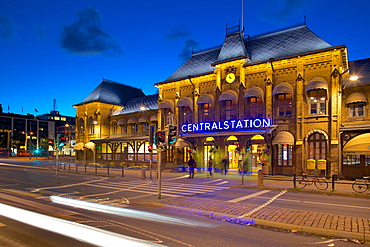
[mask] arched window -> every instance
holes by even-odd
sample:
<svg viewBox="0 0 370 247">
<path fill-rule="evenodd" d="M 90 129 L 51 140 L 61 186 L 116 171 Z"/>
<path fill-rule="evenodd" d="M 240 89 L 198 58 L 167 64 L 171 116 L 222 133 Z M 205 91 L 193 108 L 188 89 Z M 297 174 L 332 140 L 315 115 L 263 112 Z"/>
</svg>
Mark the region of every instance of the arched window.
<svg viewBox="0 0 370 247">
<path fill-rule="evenodd" d="M 275 104 L 275 106 L 277 110 L 277 116 L 280 117 L 288 117 L 292 116 L 293 108 L 293 88 L 290 84 L 286 83 L 280 83 L 274 88 L 273 92 Z"/>
<path fill-rule="evenodd" d="M 363 117 L 365 114 L 365 107 L 367 103 L 367 98 L 364 94 L 359 92 L 355 92 L 350 95 L 349 96 L 346 100 L 346 104 L 349 110 L 349 117 L 352 118 L 359 117 Z"/>
<path fill-rule="evenodd" d="M 309 136 L 308 141 L 308 159 L 313 159 L 317 160 L 322 159 L 327 159 L 327 141 L 325 135 L 317 132 Z"/>
<path fill-rule="evenodd" d="M 112 133 L 113 135 L 117 134 L 118 126 L 116 121 L 113 121 L 112 124 Z"/>
<path fill-rule="evenodd" d="M 89 118 L 89 134 L 95 134 L 95 125 L 94 121 L 95 122 L 93 117 L 91 115 Z"/>
<path fill-rule="evenodd" d="M 173 118 L 174 118 L 172 110 L 168 108 L 166 108 L 164 112 L 165 114 L 165 124 L 168 125 L 172 125 L 173 123 Z"/>
<path fill-rule="evenodd" d="M 79 119 L 79 124 L 80 134 L 84 134 L 85 132 L 84 119 L 82 118 Z"/>
</svg>

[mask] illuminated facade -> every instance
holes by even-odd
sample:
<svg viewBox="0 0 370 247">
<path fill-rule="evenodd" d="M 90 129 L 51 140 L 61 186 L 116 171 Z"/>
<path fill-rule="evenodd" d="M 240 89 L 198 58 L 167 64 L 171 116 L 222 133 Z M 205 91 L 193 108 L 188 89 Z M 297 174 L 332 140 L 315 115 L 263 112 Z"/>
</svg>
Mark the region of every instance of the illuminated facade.
<svg viewBox="0 0 370 247">
<path fill-rule="evenodd" d="M 321 39 L 304 25 L 302 25 L 270 33 L 263 34 L 254 37 L 244 36 L 239 26 L 228 28 L 224 43 L 220 46 L 196 53 L 166 80 L 155 84 L 159 89 L 159 106 L 158 126 L 161 130 L 166 129 L 168 125 L 176 125 L 178 129 L 178 142 L 165 153 L 166 161 L 182 166 L 188 159 L 190 154 L 194 154 L 199 167 L 205 168 L 208 160 L 212 155 L 217 167 L 221 167 L 221 161 L 225 156 L 229 161 L 230 169 L 256 172 L 263 167 L 266 172 L 274 174 L 300 174 L 307 169 L 318 168 L 321 174 L 328 176 L 339 173 L 340 151 L 340 141 L 339 134 L 340 126 L 342 81 L 348 72 L 347 48 L 343 46 L 333 47 Z"/>
<path fill-rule="evenodd" d="M 77 108 L 76 113 L 76 145 L 74 149 L 76 150 L 76 159 L 80 161 L 114 164 L 119 165 L 123 163 L 130 165 L 140 165 L 147 164 L 151 159 L 156 161 L 156 152 L 152 153 L 148 152 L 150 128 L 154 132 L 157 119 L 158 95 L 145 95 L 140 89 L 107 80 L 103 80 L 101 84 L 81 103 L 74 105 Z"/>
</svg>

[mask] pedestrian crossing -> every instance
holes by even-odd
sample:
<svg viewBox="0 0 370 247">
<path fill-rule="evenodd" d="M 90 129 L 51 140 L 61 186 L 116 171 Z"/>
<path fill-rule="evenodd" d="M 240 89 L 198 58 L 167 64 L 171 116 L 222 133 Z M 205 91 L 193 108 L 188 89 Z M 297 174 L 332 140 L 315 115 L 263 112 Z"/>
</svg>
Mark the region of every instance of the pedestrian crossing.
<svg viewBox="0 0 370 247">
<path fill-rule="evenodd" d="M 202 194 L 215 192 L 229 189 L 231 187 L 221 186 L 217 186 L 205 184 L 175 183 L 165 181 L 161 183 L 161 194 L 163 195 L 175 197 L 184 196 L 190 196 Z M 144 181 L 122 181 L 118 182 L 105 180 L 105 181 L 96 182 L 96 183 L 85 184 L 85 186 L 106 189 L 134 192 L 150 194 L 158 194 L 158 181 L 152 181 L 148 182 Z"/>
</svg>

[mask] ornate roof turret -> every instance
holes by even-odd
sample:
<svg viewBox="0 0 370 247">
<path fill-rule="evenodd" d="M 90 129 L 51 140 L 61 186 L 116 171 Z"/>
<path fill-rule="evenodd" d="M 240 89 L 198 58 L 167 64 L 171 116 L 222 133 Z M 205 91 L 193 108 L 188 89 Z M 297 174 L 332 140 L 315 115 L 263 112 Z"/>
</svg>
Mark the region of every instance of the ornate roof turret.
<svg viewBox="0 0 370 247">
<path fill-rule="evenodd" d="M 239 58 L 248 58 L 248 55 L 244 40 L 242 36 L 242 32 L 240 32 L 240 28 L 239 25 L 233 27 L 227 28 L 227 32 L 226 37 L 219 53 L 217 61 L 218 62 L 230 59 Z"/>
</svg>

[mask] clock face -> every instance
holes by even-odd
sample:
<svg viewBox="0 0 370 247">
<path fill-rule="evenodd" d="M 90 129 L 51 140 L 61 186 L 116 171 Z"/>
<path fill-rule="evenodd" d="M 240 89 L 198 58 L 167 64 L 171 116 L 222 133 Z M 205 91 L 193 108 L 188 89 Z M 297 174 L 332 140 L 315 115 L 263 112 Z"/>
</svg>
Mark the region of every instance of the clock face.
<svg viewBox="0 0 370 247">
<path fill-rule="evenodd" d="M 226 80 L 228 83 L 232 83 L 235 79 L 235 74 L 231 73 L 229 73 L 228 75 L 227 73 Z"/>
</svg>

